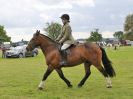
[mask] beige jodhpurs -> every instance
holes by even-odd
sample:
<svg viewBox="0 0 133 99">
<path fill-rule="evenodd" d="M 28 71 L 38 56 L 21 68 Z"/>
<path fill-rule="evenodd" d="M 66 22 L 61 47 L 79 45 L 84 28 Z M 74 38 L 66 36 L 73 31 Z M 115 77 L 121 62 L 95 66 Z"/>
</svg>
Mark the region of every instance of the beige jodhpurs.
<svg viewBox="0 0 133 99">
<path fill-rule="evenodd" d="M 61 50 L 64 50 L 71 46 L 71 44 L 63 44 L 63 47 L 62 45 Z"/>
</svg>

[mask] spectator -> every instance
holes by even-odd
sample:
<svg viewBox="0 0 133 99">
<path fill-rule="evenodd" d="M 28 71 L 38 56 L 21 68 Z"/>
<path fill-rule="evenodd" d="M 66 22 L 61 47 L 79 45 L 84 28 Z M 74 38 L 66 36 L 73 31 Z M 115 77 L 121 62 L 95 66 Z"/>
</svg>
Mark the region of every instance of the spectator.
<svg viewBox="0 0 133 99">
<path fill-rule="evenodd" d="M 6 48 L 4 46 L 2 49 L 2 58 L 6 58 Z"/>
</svg>

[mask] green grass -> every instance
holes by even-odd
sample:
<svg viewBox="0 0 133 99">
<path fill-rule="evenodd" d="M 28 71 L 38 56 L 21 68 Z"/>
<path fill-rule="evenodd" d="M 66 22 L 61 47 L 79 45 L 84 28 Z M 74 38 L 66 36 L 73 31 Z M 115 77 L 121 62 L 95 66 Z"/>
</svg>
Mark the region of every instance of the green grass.
<svg viewBox="0 0 133 99">
<path fill-rule="evenodd" d="M 40 51 L 40 54 L 36 57 L 32 58 L 17 59 L 19 58 L 4 59 L 0 58 L 0 99 L 133 99 L 133 47 L 121 47 L 117 50 L 110 49 L 106 49 L 107 53 L 109 57 L 112 61 L 117 74 L 117 76 L 116 77 L 112 79 L 113 84 L 113 88 L 110 89 L 106 88 L 106 83 L 104 78 L 97 69 L 92 66 L 91 70 L 92 72 L 91 76 L 90 77 L 82 88 L 77 88 L 77 85 L 84 75 L 84 70 L 83 65 L 77 66 L 78 67 L 67 68 L 63 68 L 64 73 L 67 78 L 72 82 L 73 86 L 73 88 L 67 88 L 66 84 L 59 78 L 57 73 L 54 71 L 49 77 L 45 83 L 45 89 L 42 91 L 38 91 L 37 87 L 40 82 L 42 78 L 43 74 L 47 67 L 45 62 L 44 57 Z"/>
</svg>

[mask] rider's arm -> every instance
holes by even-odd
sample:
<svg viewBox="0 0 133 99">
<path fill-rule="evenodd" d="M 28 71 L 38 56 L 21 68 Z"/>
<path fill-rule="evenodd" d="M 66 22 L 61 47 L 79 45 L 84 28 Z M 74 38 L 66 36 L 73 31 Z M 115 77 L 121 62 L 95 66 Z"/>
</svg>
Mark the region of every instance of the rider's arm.
<svg viewBox="0 0 133 99">
<path fill-rule="evenodd" d="M 62 38 L 59 42 L 60 43 L 64 43 L 64 42 L 69 36 L 70 34 L 71 36 L 71 27 L 70 26 L 66 26 L 66 28 L 64 34 Z"/>
<path fill-rule="evenodd" d="M 62 29 L 61 31 L 57 38 L 56 37 L 56 41 L 60 41 L 63 36 Z"/>
</svg>

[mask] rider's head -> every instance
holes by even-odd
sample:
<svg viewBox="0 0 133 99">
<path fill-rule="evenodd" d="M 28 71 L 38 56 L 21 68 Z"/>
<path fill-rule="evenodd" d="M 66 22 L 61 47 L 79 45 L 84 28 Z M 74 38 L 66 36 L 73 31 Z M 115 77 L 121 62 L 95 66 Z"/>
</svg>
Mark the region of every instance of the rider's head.
<svg viewBox="0 0 133 99">
<path fill-rule="evenodd" d="M 60 17 L 62 20 L 63 24 L 67 24 L 65 23 L 70 22 L 70 18 L 68 14 L 64 14 Z"/>
</svg>

